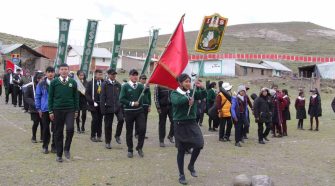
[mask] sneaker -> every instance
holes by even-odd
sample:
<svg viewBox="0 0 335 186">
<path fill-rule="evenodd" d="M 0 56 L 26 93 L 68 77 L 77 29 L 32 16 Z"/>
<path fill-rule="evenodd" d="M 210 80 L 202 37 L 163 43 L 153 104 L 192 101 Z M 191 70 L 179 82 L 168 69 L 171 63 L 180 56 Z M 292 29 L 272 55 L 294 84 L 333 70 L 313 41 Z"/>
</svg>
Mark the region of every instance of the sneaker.
<svg viewBox="0 0 335 186">
<path fill-rule="evenodd" d="M 137 150 L 140 157 L 143 158 L 144 157 L 144 153 L 142 149 L 139 149 Z"/>
<path fill-rule="evenodd" d="M 266 137 L 264 137 L 264 140 L 269 141 L 271 141 Z"/>
<path fill-rule="evenodd" d="M 110 143 L 108 144 L 106 144 L 105 147 L 107 149 L 112 149 L 112 147 Z"/>
<path fill-rule="evenodd" d="M 259 144 L 265 144 L 265 142 L 263 141 L 259 141 Z"/>
<path fill-rule="evenodd" d="M 226 142 L 226 139 L 224 138 L 219 138 L 219 141 L 224 142 Z"/>
<path fill-rule="evenodd" d="M 188 170 L 189 170 L 192 177 L 198 177 L 198 175 L 194 168 L 194 166 L 192 166 L 188 165 Z"/>
<path fill-rule="evenodd" d="M 172 136 L 168 136 L 167 139 L 169 139 L 170 143 L 174 143 L 174 137 Z"/>
<path fill-rule="evenodd" d="M 128 158 L 133 158 L 133 152 L 128 152 L 127 155 Z"/>
<path fill-rule="evenodd" d="M 32 137 L 31 142 L 33 143 L 37 143 L 36 137 Z"/>
<path fill-rule="evenodd" d="M 43 154 L 48 154 L 49 152 L 47 148 L 43 148 L 42 151 Z"/>
<path fill-rule="evenodd" d="M 95 140 L 98 142 L 103 142 L 101 138 L 102 137 L 99 137 Z"/>
<path fill-rule="evenodd" d="M 91 137 L 90 140 L 93 142 L 97 142 L 97 139 L 95 137 Z"/>
<path fill-rule="evenodd" d="M 67 160 L 70 160 L 70 152 L 68 151 L 64 151 L 64 155 Z"/>
<path fill-rule="evenodd" d="M 115 139 L 118 144 L 121 144 L 121 140 L 119 136 L 116 136 Z"/>
<path fill-rule="evenodd" d="M 81 128 L 81 132 L 84 133 L 85 133 L 85 127 L 82 126 Z"/>
<path fill-rule="evenodd" d="M 179 178 L 179 183 L 183 185 L 187 185 L 187 181 L 186 180 L 185 175 L 180 175 Z"/>
<path fill-rule="evenodd" d="M 63 161 L 62 157 L 58 157 L 57 155 L 56 160 L 56 161 L 60 163 L 63 162 Z"/>
<path fill-rule="evenodd" d="M 164 142 L 160 142 L 160 147 L 165 147 L 165 146 Z"/>
<path fill-rule="evenodd" d="M 234 144 L 236 145 L 234 146 L 241 147 L 242 147 L 240 143 L 238 142 Z"/>
</svg>

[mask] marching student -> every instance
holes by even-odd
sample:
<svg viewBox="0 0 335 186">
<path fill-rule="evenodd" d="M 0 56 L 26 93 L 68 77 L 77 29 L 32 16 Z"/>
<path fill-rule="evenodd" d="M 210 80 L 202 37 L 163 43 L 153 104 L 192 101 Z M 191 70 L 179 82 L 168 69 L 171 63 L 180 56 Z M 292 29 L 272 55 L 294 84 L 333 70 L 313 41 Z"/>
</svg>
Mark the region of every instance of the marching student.
<svg viewBox="0 0 335 186">
<path fill-rule="evenodd" d="M 43 140 L 43 127 L 41 117 L 40 117 L 35 105 L 35 100 L 34 96 L 36 91 L 36 86 L 40 81 L 43 77 L 43 76 L 44 75 L 36 73 L 34 77 L 34 85 L 28 85 L 24 94 L 24 100 L 28 106 L 29 112 L 30 110 L 31 120 L 33 121 L 32 132 L 32 140 L 31 138 L 32 143 L 37 143 L 36 138 L 36 134 L 38 126 L 40 125 L 40 142 L 44 141 Z"/>
<path fill-rule="evenodd" d="M 12 100 L 14 101 L 13 103 L 14 107 L 16 107 L 18 103 L 19 107 L 22 107 L 22 87 L 23 83 L 22 80 L 21 69 L 17 69 L 16 72 L 16 74 L 14 75 L 12 80 L 14 84 L 13 89 L 14 94 L 13 92 L 14 99 Z"/>
<path fill-rule="evenodd" d="M 216 95 L 216 82 L 211 82 L 209 85 L 207 93 L 207 99 L 206 97 L 207 106 L 207 110 L 208 112 L 210 108 L 212 108 L 215 103 Z M 218 124 L 219 121 L 216 120 L 210 117 L 209 117 L 208 121 L 209 127 L 209 131 L 213 131 L 213 132 L 217 130 L 214 128 L 217 128 Z M 213 122 L 213 127 L 212 125 Z"/>
<path fill-rule="evenodd" d="M 5 94 L 5 103 L 8 104 L 9 98 L 10 93 L 11 95 L 12 100 L 12 104 L 14 103 L 13 88 L 14 90 L 13 75 L 14 77 L 13 70 L 10 68 L 8 68 L 6 72 L 7 72 L 4 76 L 3 82 L 4 80 Z"/>
<path fill-rule="evenodd" d="M 305 118 L 306 120 L 306 114 L 305 101 L 304 92 L 302 91 L 300 91 L 298 96 L 295 102 L 296 115 L 296 119 L 298 119 L 298 123 L 297 128 L 298 129 L 304 130 L 303 126 L 303 122 Z"/>
<path fill-rule="evenodd" d="M 201 126 L 202 126 L 204 115 L 206 111 L 206 98 L 204 98 L 204 99 L 196 101 L 197 107 L 197 116 L 196 121 L 200 127 Z M 197 80 L 200 82 L 202 82 L 202 80 L 200 79 Z"/>
<path fill-rule="evenodd" d="M 51 151 L 52 153 L 56 153 L 55 139 L 55 124 L 50 120 L 48 106 L 48 96 L 49 88 L 51 81 L 54 79 L 55 73 L 54 67 L 48 66 L 45 71 L 46 77 L 38 83 L 36 87 L 35 102 L 36 109 L 42 121 L 43 135 L 43 139 L 42 152 L 45 154 L 49 153 L 48 148 L 50 141 L 51 136 L 50 129 L 51 127 L 52 136 Z M 51 126 L 50 128 L 50 124 L 51 122 Z"/>
<path fill-rule="evenodd" d="M 86 96 L 84 95 L 79 91 L 78 90 L 79 98 L 79 106 L 80 110 L 78 112 L 78 117 L 76 118 L 77 130 L 78 133 L 85 133 L 85 125 L 87 114 L 87 103 Z M 77 73 L 78 78 L 86 89 L 87 86 L 87 83 L 86 76 L 84 72 L 84 71 L 79 70 Z M 80 125 L 80 118 L 82 124 L 80 128 Z"/>
<path fill-rule="evenodd" d="M 145 136 L 146 129 L 145 116 L 141 97 L 141 93 L 148 91 L 150 89 L 144 90 L 144 85 L 138 82 L 138 71 L 134 69 L 129 71 L 129 81 L 122 86 L 119 98 L 124 107 L 125 118 L 126 126 L 126 138 L 128 150 L 127 158 L 133 158 L 133 135 L 134 123 L 138 128 L 138 143 L 136 149 L 140 157 L 144 157 L 143 148 Z"/>
<path fill-rule="evenodd" d="M 233 96 L 232 99 L 231 113 L 235 128 L 235 146 L 240 147 L 242 147 L 241 146 L 240 142 L 244 143 L 243 134 L 243 127 L 247 121 L 249 116 L 248 115 L 248 110 L 247 112 L 248 106 L 247 100 L 245 97 L 246 93 L 246 89 L 244 85 L 240 85 L 237 90 L 237 96 Z"/>
<path fill-rule="evenodd" d="M 289 111 L 290 103 L 290 99 L 288 93 L 289 92 L 285 89 L 283 89 L 282 92 L 284 96 L 283 97 L 284 101 L 285 99 L 285 103 L 282 115 L 283 117 L 283 136 L 287 136 L 287 120 L 291 120 L 290 109 Z"/>
<path fill-rule="evenodd" d="M 109 69 L 107 72 L 108 76 L 108 80 L 103 82 L 102 84 L 100 98 L 100 106 L 101 112 L 104 116 L 105 130 L 105 140 L 106 144 L 105 147 L 106 149 L 110 149 L 112 148 L 111 143 L 112 127 L 113 123 L 114 115 L 117 117 L 117 121 L 118 121 L 116 130 L 115 135 L 115 139 L 118 144 L 121 144 L 121 140 L 120 138 L 123 126 L 124 121 L 123 117 L 123 113 L 119 99 L 119 97 L 121 89 L 121 85 L 116 79 L 117 72 L 113 69 Z"/>
<path fill-rule="evenodd" d="M 93 80 L 89 82 L 88 82 L 85 94 L 88 104 L 88 109 L 91 113 L 92 117 L 91 126 L 91 138 L 90 138 L 92 142 L 102 142 L 101 135 L 102 137 L 102 127 L 103 115 L 101 114 L 100 105 L 100 96 L 102 88 L 103 79 L 103 75 L 102 70 L 95 70 L 95 76 Z"/>
<path fill-rule="evenodd" d="M 258 96 L 256 99 L 254 94 L 251 96 L 255 98 L 254 104 L 253 110 L 255 118 L 255 120 L 258 125 L 258 140 L 260 144 L 265 144 L 264 140 L 269 141 L 267 137 L 271 129 L 271 117 L 273 108 L 272 101 L 272 100 L 269 94 L 269 90 L 266 88 L 262 88 L 260 92 L 259 98 Z M 265 124 L 265 132 L 264 129 L 263 124 Z"/>
<path fill-rule="evenodd" d="M 313 118 L 315 118 L 316 122 L 316 126 L 315 131 L 319 131 L 319 117 L 323 116 L 322 115 L 321 98 L 319 93 L 316 87 L 315 89 L 314 89 L 310 91 L 312 94 L 310 97 L 309 107 L 308 109 L 308 113 L 310 116 L 310 129 L 308 130 L 313 130 Z"/>
<path fill-rule="evenodd" d="M 23 108 L 25 113 L 28 112 L 29 108 L 29 106 L 26 102 L 24 98 L 24 95 L 26 91 L 27 86 L 24 86 L 32 82 L 32 77 L 29 70 L 26 70 L 25 74 L 22 78 L 22 86 L 23 84 L 22 88 L 23 102 Z M 36 73 L 38 73 L 37 71 Z"/>
<path fill-rule="evenodd" d="M 231 110 L 231 103 L 232 95 L 231 90 L 233 86 L 228 83 L 229 82 L 224 82 L 221 87 L 219 93 L 216 98 L 216 103 L 219 116 L 220 120 L 219 137 L 219 141 L 230 141 L 230 137 L 232 125 Z"/>
<path fill-rule="evenodd" d="M 166 134 L 166 128 L 167 116 L 169 119 L 170 123 L 169 132 L 168 134 L 167 139 L 169 139 L 171 143 L 174 143 L 174 138 L 173 140 L 174 133 L 172 109 L 171 99 L 170 95 L 171 95 L 172 90 L 169 89 L 158 85 L 156 85 L 154 89 L 154 99 L 158 114 L 159 114 L 159 137 L 160 147 L 165 147 L 164 139 Z"/>
<path fill-rule="evenodd" d="M 56 143 L 57 155 L 56 162 L 63 162 L 62 156 L 64 151 L 65 158 L 69 160 L 71 156 L 70 155 L 70 149 L 74 132 L 74 119 L 78 116 L 79 104 L 79 96 L 77 90 L 77 82 L 69 77 L 69 66 L 66 64 L 60 64 L 59 67 L 59 72 L 60 76 L 54 79 L 51 83 L 49 87 L 49 95 L 48 99 L 50 120 L 55 122 L 56 136 Z M 63 133 L 65 124 L 66 126 L 66 136 L 65 145 L 64 147 L 63 142 L 64 134 Z"/>
<path fill-rule="evenodd" d="M 242 128 L 243 133 L 242 136 L 243 134 L 243 139 L 248 139 L 247 134 L 249 134 L 250 122 L 250 116 L 249 107 L 252 111 L 253 107 L 253 106 L 250 99 L 248 94 L 247 93 L 250 88 L 246 86 L 246 93 L 245 97 L 247 100 L 247 101 L 249 108 L 247 110 L 248 114 L 248 118 L 246 123 L 245 124 Z"/>
<path fill-rule="evenodd" d="M 183 184 L 187 184 L 184 172 L 184 158 L 185 154 L 188 149 L 193 148 L 189 164 L 188 165 L 188 169 L 193 177 L 197 177 L 198 175 L 194 167 L 195 163 L 200 152 L 204 145 L 204 141 L 203 136 L 201 130 L 199 126 L 196 122 L 196 107 L 195 100 L 199 100 L 205 98 L 207 93 L 203 85 L 199 81 L 195 81 L 196 90 L 191 90 L 191 78 L 186 74 L 181 74 L 177 79 L 179 86 L 176 90 L 171 93 L 171 97 L 173 116 L 174 121 L 175 143 L 178 150 L 177 157 L 177 162 L 179 173 L 179 183 Z M 194 98 L 192 97 L 193 91 L 195 91 Z M 190 108 L 190 112 L 188 115 L 189 106 Z"/>
<path fill-rule="evenodd" d="M 283 112 L 286 102 L 285 104 L 286 100 L 284 98 L 283 100 L 283 95 L 278 89 L 278 85 L 272 85 L 272 89 L 269 90 L 270 94 L 272 97 L 273 106 L 272 123 L 273 123 L 272 128 L 273 137 L 282 137 L 283 135 L 282 125 L 283 123 Z M 278 136 L 277 135 L 278 132 Z"/>
</svg>

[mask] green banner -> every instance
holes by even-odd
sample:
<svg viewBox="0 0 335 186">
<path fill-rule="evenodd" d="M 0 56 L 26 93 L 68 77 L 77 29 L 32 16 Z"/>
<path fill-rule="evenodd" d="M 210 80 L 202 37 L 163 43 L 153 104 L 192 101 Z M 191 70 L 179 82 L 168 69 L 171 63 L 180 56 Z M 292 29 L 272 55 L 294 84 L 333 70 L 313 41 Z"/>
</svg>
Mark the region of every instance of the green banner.
<svg viewBox="0 0 335 186">
<path fill-rule="evenodd" d="M 116 70 L 117 62 L 120 49 L 120 47 L 122 39 L 123 29 L 124 25 L 117 24 L 116 26 L 115 24 L 115 31 L 113 44 L 112 57 L 110 67 L 115 70 Z"/>
<path fill-rule="evenodd" d="M 158 29 L 154 29 L 153 31 L 153 35 L 151 41 L 151 43 L 149 49 L 148 54 L 145 61 L 141 74 L 141 75 L 146 73 L 147 70 L 150 65 L 151 60 L 154 49 L 155 49 L 158 37 L 159 30 Z"/>
<path fill-rule="evenodd" d="M 84 50 L 83 52 L 81 65 L 80 70 L 84 71 L 87 76 L 89 72 L 92 55 L 94 47 L 97 29 L 98 23 L 98 21 L 94 20 L 88 20 L 88 22 L 85 40 L 84 46 Z"/>
<path fill-rule="evenodd" d="M 58 65 L 65 63 L 67 51 L 68 34 L 69 32 L 70 24 L 71 20 L 69 19 L 59 19 L 59 36 L 57 52 L 56 60 L 54 64 L 55 69 L 58 69 Z"/>
</svg>

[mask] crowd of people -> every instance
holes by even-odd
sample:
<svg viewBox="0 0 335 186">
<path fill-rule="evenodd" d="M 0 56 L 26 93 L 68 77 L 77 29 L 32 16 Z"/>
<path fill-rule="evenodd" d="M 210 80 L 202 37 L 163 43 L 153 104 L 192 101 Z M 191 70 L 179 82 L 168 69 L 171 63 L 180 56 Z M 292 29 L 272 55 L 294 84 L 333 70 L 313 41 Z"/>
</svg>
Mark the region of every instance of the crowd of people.
<svg viewBox="0 0 335 186">
<path fill-rule="evenodd" d="M 133 158 L 134 152 L 133 136 L 138 140 L 135 149 L 140 157 L 144 157 L 143 147 L 146 135 L 148 115 L 151 110 L 152 98 L 146 75 L 139 75 L 138 71 L 134 69 L 129 71 L 129 79 L 119 83 L 116 77 L 117 73 L 114 69 L 107 70 L 107 78 L 101 70 L 95 70 L 93 79 L 88 81 L 86 75 L 83 71 L 78 71 L 76 75 L 70 74 L 69 67 L 65 64 L 61 64 L 57 76 L 53 67 L 47 67 L 45 72 L 37 71 L 32 77 L 29 73 L 23 76 L 19 68 L 14 74 L 12 69 L 7 69 L 2 82 L 5 88 L 6 97 L 5 101 L 8 105 L 10 94 L 13 106 L 23 107 L 24 112 L 29 112 L 33 122 L 31 143 L 37 143 L 36 134 L 39 125 L 41 130 L 40 141 L 42 145 L 42 152 L 48 155 L 51 141 L 51 152 L 56 154 L 56 162 L 63 162 L 63 152 L 66 159 L 71 159 L 70 150 L 74 133 L 76 127 L 78 135 L 86 132 L 87 111 L 91 112 L 90 140 L 95 143 L 105 141 L 105 149 L 112 149 L 112 132 L 114 117 L 117 121 L 114 138 L 116 143 L 122 144 L 121 136 L 124 123 L 126 130 L 127 158 Z M 204 145 L 204 139 L 200 128 L 204 121 L 204 114 L 208 114 L 208 131 L 213 132 L 218 131 L 218 141 L 229 143 L 233 125 L 235 129 L 235 146 L 240 148 L 248 136 L 251 121 L 253 117 L 258 126 L 258 143 L 263 144 L 269 140 L 268 136 L 271 132 L 273 137 L 288 136 L 287 121 L 291 119 L 290 106 L 291 102 L 288 90 L 280 90 L 278 86 L 274 84 L 269 88 L 265 87 L 261 88 L 259 93 L 248 95 L 249 87 L 240 84 L 235 91 L 230 83 L 221 81 L 217 83 L 207 81 L 205 87 L 199 78 L 193 82 L 191 77 L 186 74 L 181 74 L 177 79 L 179 86 L 177 90 L 172 90 L 155 84 L 154 90 L 153 101 L 159 115 L 158 139 L 160 147 L 165 147 L 165 137 L 170 143 L 174 143 L 178 150 L 177 161 L 179 172 L 179 182 L 183 184 L 187 183 L 184 172 L 184 154 L 192 154 L 188 168 L 192 176 L 198 177 L 194 167 L 197 158 Z M 305 94 L 301 89 L 294 105 L 296 110 L 297 128 L 303 130 L 304 121 L 307 117 L 307 113 L 310 117 L 310 130 L 319 131 L 319 119 L 322 115 L 321 98 L 317 89 L 312 89 L 307 112 Z M 169 131 L 166 136 L 167 117 L 169 120 Z M 85 87 L 85 92 L 79 90 L 79 85 Z M 102 129 L 104 121 L 104 141 L 102 137 Z M 335 113 L 335 97 L 332 106 Z M 66 135 L 64 145 L 64 127 Z"/>
</svg>

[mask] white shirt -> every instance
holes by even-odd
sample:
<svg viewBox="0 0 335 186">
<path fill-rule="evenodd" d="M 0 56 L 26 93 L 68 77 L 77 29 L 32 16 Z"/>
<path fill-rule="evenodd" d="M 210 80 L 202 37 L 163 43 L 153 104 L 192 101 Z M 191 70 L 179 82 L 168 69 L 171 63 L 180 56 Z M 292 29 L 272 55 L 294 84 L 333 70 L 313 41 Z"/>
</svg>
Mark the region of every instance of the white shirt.
<svg viewBox="0 0 335 186">
<path fill-rule="evenodd" d="M 134 89 L 138 88 L 137 87 L 137 83 L 131 82 L 133 81 L 128 81 L 128 84 Z"/>
<path fill-rule="evenodd" d="M 115 80 L 108 79 L 108 81 L 112 84 L 116 83 L 115 82 Z"/>
<path fill-rule="evenodd" d="M 10 82 L 9 80 L 10 84 L 13 84 L 13 77 L 11 72 L 10 77 Z"/>
<path fill-rule="evenodd" d="M 59 77 L 62 83 L 64 80 L 64 78 L 60 76 L 61 77 Z M 69 79 L 68 75 L 65 79 L 65 81 L 66 83 Z"/>
</svg>

